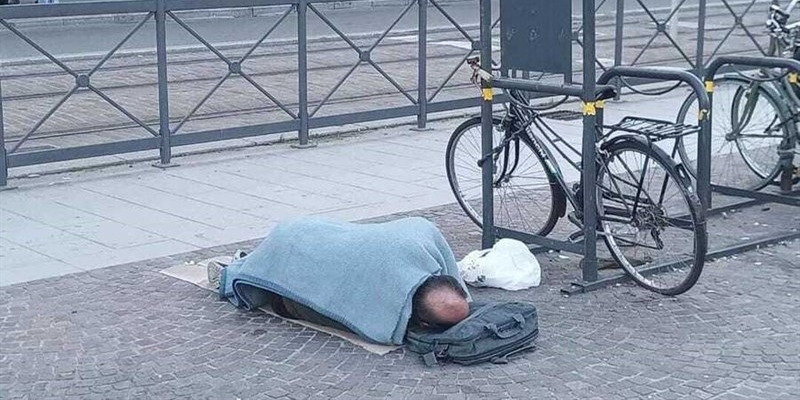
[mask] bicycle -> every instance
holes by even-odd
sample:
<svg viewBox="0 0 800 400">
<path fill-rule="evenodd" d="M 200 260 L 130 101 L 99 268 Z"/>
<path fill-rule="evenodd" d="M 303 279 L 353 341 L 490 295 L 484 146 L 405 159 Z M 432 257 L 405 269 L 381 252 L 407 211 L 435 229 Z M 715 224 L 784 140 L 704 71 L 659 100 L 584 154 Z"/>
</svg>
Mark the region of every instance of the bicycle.
<svg viewBox="0 0 800 400">
<path fill-rule="evenodd" d="M 773 183 L 780 173 L 780 192 L 790 192 L 792 186 L 800 179 L 800 172 L 793 164 L 794 155 L 800 154 L 797 144 L 800 139 L 800 87 L 797 82 L 797 75 L 768 69 L 762 69 L 752 76 L 737 70 L 713 80 L 714 99 L 713 104 L 712 148 L 714 159 L 711 172 L 712 184 L 752 190 L 760 190 Z M 780 55 L 800 60 L 800 22 L 787 24 L 790 15 L 799 0 L 792 0 L 785 11 L 775 4 L 771 6 L 767 25 L 770 41 L 768 56 Z M 682 137 L 678 144 L 679 157 L 693 176 L 696 176 L 696 137 Z M 693 93 L 683 102 L 676 121 L 685 121 L 697 112 L 696 98 Z M 752 173 L 742 174 L 743 169 Z"/>
<path fill-rule="evenodd" d="M 639 285 L 660 294 L 675 295 L 688 291 L 697 281 L 702 271 L 707 245 L 704 212 L 698 197 L 693 191 L 689 174 L 654 143 L 661 140 L 696 133 L 699 127 L 636 117 L 627 117 L 614 126 L 598 127 L 597 188 L 598 237 L 602 237 L 612 257 Z M 492 162 L 496 225 L 546 236 L 566 213 L 567 203 L 575 210 L 566 217 L 581 230 L 569 238 L 575 242 L 583 232 L 582 213 L 582 182 L 568 183 L 552 150 L 580 173 L 580 151 L 570 144 L 544 121 L 539 108 L 532 106 L 521 90 L 507 90 L 506 94 L 510 100 L 503 116 L 493 116 L 493 138 L 495 145 L 489 154 L 481 154 L 481 117 L 475 117 L 463 122 L 452 134 L 446 150 L 446 167 L 448 180 L 460 206 L 477 225 L 482 225 L 481 166 L 486 162 Z M 473 83 L 492 79 L 492 74 L 479 69 L 477 57 L 467 61 L 473 71 Z M 603 87 L 596 97 L 598 101 L 615 97 L 613 87 Z M 654 190 L 645 185 L 655 184 Z"/>
</svg>

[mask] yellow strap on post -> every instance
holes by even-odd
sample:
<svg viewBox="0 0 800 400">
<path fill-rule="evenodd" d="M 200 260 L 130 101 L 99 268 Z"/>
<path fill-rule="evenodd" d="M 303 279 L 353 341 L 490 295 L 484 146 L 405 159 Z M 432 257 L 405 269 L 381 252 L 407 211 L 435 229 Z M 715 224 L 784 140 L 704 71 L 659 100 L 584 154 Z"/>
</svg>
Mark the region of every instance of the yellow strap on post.
<svg viewBox="0 0 800 400">
<path fill-rule="evenodd" d="M 484 101 L 492 101 L 493 99 L 493 89 L 491 88 L 483 88 L 482 91 L 482 96 Z"/>
<path fill-rule="evenodd" d="M 714 91 L 714 82 L 712 81 L 705 81 L 705 84 L 706 92 L 711 93 Z"/>
<path fill-rule="evenodd" d="M 793 84 L 798 84 L 798 74 L 795 72 L 791 72 L 793 73 L 789 73 L 788 78 L 790 83 Z"/>
<path fill-rule="evenodd" d="M 596 108 L 601 109 L 605 107 L 605 101 L 603 100 L 598 100 L 596 103 Z"/>
<path fill-rule="evenodd" d="M 583 115 L 596 115 L 596 102 L 585 102 L 587 103 L 583 103 Z"/>
</svg>

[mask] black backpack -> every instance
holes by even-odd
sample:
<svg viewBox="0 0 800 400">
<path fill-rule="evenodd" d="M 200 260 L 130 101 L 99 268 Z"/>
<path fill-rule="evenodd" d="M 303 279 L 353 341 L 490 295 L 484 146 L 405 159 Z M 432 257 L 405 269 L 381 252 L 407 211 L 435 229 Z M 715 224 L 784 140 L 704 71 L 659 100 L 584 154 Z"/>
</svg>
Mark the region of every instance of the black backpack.
<svg viewBox="0 0 800 400">
<path fill-rule="evenodd" d="M 407 329 L 406 342 L 408 350 L 422 355 L 423 360 L 428 367 L 443 362 L 451 362 L 466 365 L 488 362 L 499 364 L 507 363 L 509 356 L 534 348 L 533 342 L 538 335 L 538 318 L 535 306 L 529 303 L 518 302 L 471 303 L 469 317 L 445 331 L 433 331 L 418 327 Z"/>
</svg>

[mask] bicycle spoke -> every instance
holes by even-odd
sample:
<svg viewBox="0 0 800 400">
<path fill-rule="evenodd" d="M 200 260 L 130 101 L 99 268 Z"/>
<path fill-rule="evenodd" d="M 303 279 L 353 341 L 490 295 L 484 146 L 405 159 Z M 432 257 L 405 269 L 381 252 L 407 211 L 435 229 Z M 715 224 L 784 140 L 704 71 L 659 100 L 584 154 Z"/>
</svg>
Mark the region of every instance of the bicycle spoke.
<svg viewBox="0 0 800 400">
<path fill-rule="evenodd" d="M 463 207 L 475 222 L 482 223 L 482 168 L 477 165 L 480 158 L 494 164 L 493 183 L 495 219 L 495 225 L 503 228 L 537 234 L 545 230 L 549 231 L 552 197 L 549 181 L 533 150 L 517 136 L 525 133 L 508 134 L 500 129 L 495 129 L 493 137 L 493 150 L 490 157 L 485 157 L 482 151 L 480 124 L 475 124 L 461 133 L 457 140 L 448 147 L 448 176 Z"/>
<path fill-rule="evenodd" d="M 687 257 L 688 250 L 696 251 L 696 241 L 705 237 L 705 231 L 700 231 L 695 219 L 696 211 L 688 200 L 686 192 L 680 189 L 681 181 L 674 176 L 675 172 L 667 161 L 671 158 L 659 150 L 644 143 L 632 141 L 621 142 L 614 146 L 599 175 L 598 182 L 602 189 L 602 195 L 599 200 L 599 218 L 602 229 L 601 235 L 608 245 L 609 250 L 622 267 L 632 275 L 636 281 L 650 289 L 666 293 L 682 291 L 694 284 L 699 270 L 694 264 L 695 256 Z M 677 267 L 643 275 L 638 272 L 668 260 Z M 675 264 L 674 260 L 688 259 L 693 261 Z"/>
<path fill-rule="evenodd" d="M 713 184 L 748 189 L 757 189 L 767 184 L 777 173 L 780 157 L 778 150 L 784 141 L 785 127 L 775 99 L 765 90 L 763 83 L 749 84 L 743 80 L 723 78 L 715 82 L 714 103 L 713 108 L 711 180 Z M 683 147 L 681 157 L 694 175 L 696 159 L 695 154 L 687 154 L 688 146 L 696 146 L 696 137 L 684 137 L 682 141 Z M 684 115 L 687 120 L 696 108 L 695 100 Z"/>
</svg>

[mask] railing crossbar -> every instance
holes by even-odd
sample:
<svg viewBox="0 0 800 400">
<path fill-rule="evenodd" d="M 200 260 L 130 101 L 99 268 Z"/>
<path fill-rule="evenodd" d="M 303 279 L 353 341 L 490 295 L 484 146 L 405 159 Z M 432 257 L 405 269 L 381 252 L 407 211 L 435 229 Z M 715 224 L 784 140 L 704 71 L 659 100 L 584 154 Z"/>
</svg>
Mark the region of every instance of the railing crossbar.
<svg viewBox="0 0 800 400">
<path fill-rule="evenodd" d="M 138 32 L 145 23 L 148 22 L 153 15 L 153 13 L 147 13 L 145 17 L 132 29 L 131 29 L 127 35 L 100 60 L 86 75 L 91 76 L 97 71 L 126 43 L 134 34 Z"/>
<path fill-rule="evenodd" d="M 76 84 L 35 124 L 27 133 L 22 136 L 19 140 L 8 152 L 10 154 L 16 152 L 27 139 L 34 133 L 66 102 L 79 88 L 77 84 Z"/>
</svg>

